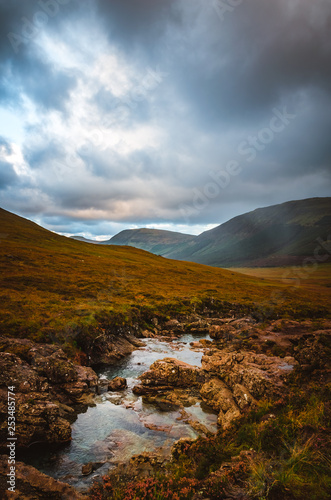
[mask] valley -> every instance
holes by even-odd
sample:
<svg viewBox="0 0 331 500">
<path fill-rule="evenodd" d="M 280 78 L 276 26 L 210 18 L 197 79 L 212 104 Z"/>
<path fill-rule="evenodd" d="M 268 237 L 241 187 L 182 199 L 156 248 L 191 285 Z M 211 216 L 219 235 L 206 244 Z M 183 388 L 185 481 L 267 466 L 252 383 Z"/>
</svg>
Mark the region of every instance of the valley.
<svg viewBox="0 0 331 500">
<path fill-rule="evenodd" d="M 271 500 L 283 498 L 284 492 L 296 492 L 297 497 L 308 491 L 312 498 L 327 499 L 329 489 L 327 459 L 329 407 L 331 270 L 328 251 L 313 253 L 308 264 L 305 250 L 300 264 L 283 267 L 239 267 L 226 269 L 170 259 L 125 245 L 97 245 L 60 236 L 15 215 L 0 209 L 1 231 L 0 254 L 1 269 L 0 294 L 2 306 L 0 326 L 0 366 L 1 416 L 4 423 L 0 429 L 1 470 L 6 468 L 6 415 L 5 396 L 8 386 L 15 386 L 17 406 L 17 490 L 22 498 L 88 499 L 94 500 L 150 498 L 156 487 L 162 494 L 161 498 L 231 498 L 235 495 L 250 499 L 268 485 Z M 298 460 L 297 470 L 293 472 L 293 460 Z M 0 481 L 0 492 L 6 485 Z"/>
</svg>

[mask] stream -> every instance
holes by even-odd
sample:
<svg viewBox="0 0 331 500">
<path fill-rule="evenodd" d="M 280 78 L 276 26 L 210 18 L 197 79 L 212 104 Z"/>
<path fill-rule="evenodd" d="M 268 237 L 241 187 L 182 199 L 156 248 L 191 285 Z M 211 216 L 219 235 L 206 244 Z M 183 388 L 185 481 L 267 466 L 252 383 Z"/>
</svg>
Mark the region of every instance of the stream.
<svg viewBox="0 0 331 500">
<path fill-rule="evenodd" d="M 126 390 L 119 392 L 106 392 L 94 398 L 95 406 L 89 407 L 85 413 L 80 413 L 72 426 L 72 442 L 56 451 L 31 452 L 25 461 L 48 475 L 70 484 L 81 491 L 86 491 L 97 476 L 103 475 L 119 461 L 125 461 L 137 453 L 157 451 L 167 456 L 173 443 L 182 437 L 195 438 L 199 435 L 189 424 L 179 420 L 181 411 L 161 411 L 156 405 L 144 403 L 141 396 L 133 395 L 132 388 L 137 382 L 137 377 L 147 370 L 154 361 L 168 357 L 172 357 L 196 366 L 201 366 L 202 351 L 192 350 L 189 342 L 210 338 L 205 335 L 191 335 L 187 334 L 171 341 L 164 341 L 157 339 L 143 339 L 145 346 L 137 349 L 131 354 L 112 366 L 105 367 L 98 372 L 99 377 L 110 379 L 118 376 L 126 378 L 128 386 Z M 216 432 L 217 417 L 215 413 L 197 403 L 184 409 L 191 419 L 200 421 L 210 432 Z M 92 462 L 102 465 L 89 476 L 82 476 L 82 465 Z"/>
</svg>

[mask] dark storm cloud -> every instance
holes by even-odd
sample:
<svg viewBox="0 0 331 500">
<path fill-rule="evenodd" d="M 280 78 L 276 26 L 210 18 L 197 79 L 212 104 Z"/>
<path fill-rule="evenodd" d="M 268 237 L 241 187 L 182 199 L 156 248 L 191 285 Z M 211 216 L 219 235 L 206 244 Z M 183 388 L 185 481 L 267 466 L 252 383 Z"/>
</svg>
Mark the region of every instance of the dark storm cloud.
<svg viewBox="0 0 331 500">
<path fill-rule="evenodd" d="M 234 121 L 240 124 L 257 120 L 281 101 L 288 98 L 290 93 L 306 87 L 317 86 L 329 94 L 331 86 L 331 46 L 329 42 L 331 27 L 331 3 L 327 0 L 290 2 L 286 0 L 267 2 L 260 0 L 253 0 L 243 3 L 225 15 L 223 20 L 217 16 L 217 8 L 211 9 L 211 5 L 220 5 L 227 2 L 206 2 L 206 6 L 201 8 L 208 23 L 208 29 L 200 31 L 200 37 L 196 39 L 187 35 L 188 44 L 190 41 L 192 55 L 196 51 L 196 56 L 188 57 L 188 51 L 174 64 L 183 98 L 187 97 L 191 104 L 195 103 L 198 119 L 203 121 L 206 126 L 221 123 L 230 124 Z M 187 14 L 185 22 L 187 33 L 190 34 L 191 17 Z M 174 46 L 174 59 L 179 54 Z M 186 14 L 191 9 L 187 5 Z"/>
<path fill-rule="evenodd" d="M 40 50 L 34 46 L 35 39 L 47 28 L 55 27 L 61 20 L 61 11 L 64 7 L 55 2 L 59 9 L 50 11 L 58 15 L 47 15 L 43 6 L 48 2 L 25 1 L 14 0 L 12 1 L 0 0 L 0 68 L 1 72 L 0 89 L 0 103 L 14 105 L 21 104 L 22 92 L 39 105 L 47 109 L 53 108 L 64 111 L 70 92 L 76 84 L 76 75 L 55 68 L 43 56 Z"/>
<path fill-rule="evenodd" d="M 115 38 L 120 43 L 121 47 L 133 55 L 138 51 L 143 59 L 147 59 L 154 60 L 157 56 L 158 41 L 165 31 L 169 22 L 175 21 L 178 17 L 172 7 L 176 5 L 176 0 L 131 0 L 124 2 L 121 0 L 96 0 L 95 2 L 101 19 L 109 34 L 109 38 L 112 42 Z"/>
</svg>

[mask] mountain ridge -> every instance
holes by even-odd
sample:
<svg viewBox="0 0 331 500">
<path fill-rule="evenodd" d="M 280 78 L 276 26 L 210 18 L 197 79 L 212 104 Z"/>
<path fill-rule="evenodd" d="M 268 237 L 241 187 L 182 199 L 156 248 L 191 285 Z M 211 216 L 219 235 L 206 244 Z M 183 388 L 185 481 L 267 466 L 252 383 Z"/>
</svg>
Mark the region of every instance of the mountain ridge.
<svg viewBox="0 0 331 500">
<path fill-rule="evenodd" d="M 289 265 L 300 263 L 304 258 L 312 255 L 316 246 L 316 239 L 326 237 L 328 229 L 331 229 L 331 197 L 296 200 L 261 208 L 235 217 L 213 229 L 204 232 L 197 236 L 167 231 L 145 228 L 122 231 L 103 244 L 133 246 L 172 259 L 189 261 L 219 267 L 243 267 L 247 266 L 258 267 Z"/>
</svg>

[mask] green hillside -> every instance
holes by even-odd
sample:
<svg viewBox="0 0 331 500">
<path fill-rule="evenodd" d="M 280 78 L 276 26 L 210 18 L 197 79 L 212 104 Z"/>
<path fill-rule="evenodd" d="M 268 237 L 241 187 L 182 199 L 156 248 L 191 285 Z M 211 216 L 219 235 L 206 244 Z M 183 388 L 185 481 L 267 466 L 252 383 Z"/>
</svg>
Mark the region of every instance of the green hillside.
<svg viewBox="0 0 331 500">
<path fill-rule="evenodd" d="M 140 229 L 124 230 L 102 244 L 120 245 L 126 245 L 145 250 L 158 255 L 165 255 L 174 250 L 185 249 L 190 242 L 194 240 L 195 236 L 174 232 L 162 230 L 158 230 L 145 228 Z"/>
<path fill-rule="evenodd" d="M 167 255 L 169 257 L 197 262 L 215 266 L 229 267 L 234 266 L 274 266 L 296 264 L 302 263 L 303 259 L 314 255 L 314 251 L 318 244 L 317 239 L 321 238 L 325 240 L 331 228 L 331 198 L 315 198 L 305 200 L 295 201 L 256 210 L 233 219 L 217 227 L 198 236 L 192 245 L 183 252 L 173 252 Z"/>
</svg>

